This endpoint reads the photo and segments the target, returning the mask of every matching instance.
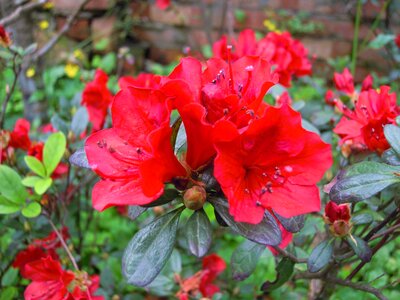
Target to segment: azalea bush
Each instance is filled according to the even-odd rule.
[[[312,77],[312,61],[305,46],[288,32],[273,30],[259,38],[251,28],[241,31],[236,38],[223,36],[213,44],[211,57],[185,55],[171,67],[134,76],[120,75],[112,58],[96,56],[91,60],[81,52],[73,54],[86,62],[76,70],[68,64],[49,67],[38,80],[46,88],[34,91],[29,101],[47,103],[46,115],[28,120],[26,104],[18,83],[25,76],[32,75],[32,59],[41,49],[34,45],[24,49],[14,44],[7,30],[0,25],[2,78],[0,85],[2,108],[0,119],[0,211],[1,217],[0,257],[1,299],[146,299],[150,296],[172,299],[252,299],[265,297],[290,299],[399,298],[399,257],[400,202],[397,195],[400,184],[400,110],[396,96],[398,87],[387,78],[368,76],[358,85],[348,67],[325,78]],[[372,47],[388,47],[395,58],[399,57],[399,37],[373,39]],[[160,9],[167,9],[170,1],[156,1]]]

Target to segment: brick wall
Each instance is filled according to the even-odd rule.
[[[226,32],[226,23],[233,19],[235,32],[246,28],[252,28],[262,32],[267,32],[263,22],[267,19],[279,24],[283,24],[299,14],[306,14],[305,21],[317,24],[319,29],[311,33],[296,34],[296,38],[300,39],[308,49],[315,61],[315,72],[320,73],[330,72],[327,62],[328,58],[333,58],[351,53],[354,30],[355,5],[356,1],[328,0],[230,0],[232,11],[241,13],[242,18],[232,17],[232,13],[227,13],[227,0],[187,0],[173,1],[173,5],[165,11],[159,9],[149,1],[105,0],[92,0],[80,15],[78,20],[68,34],[71,39],[82,40],[90,38],[96,41],[102,38],[108,38],[112,41],[111,46],[115,48],[122,44],[126,45],[127,41],[118,40],[118,28],[121,28],[121,11],[118,7],[125,7],[122,11],[128,21],[132,24],[129,28],[130,41],[140,41],[140,47],[144,47],[147,57],[163,63],[171,62],[182,54],[182,49],[188,46],[195,52],[211,41],[217,40],[221,33]],[[357,76],[359,80],[371,69],[384,73],[391,67],[379,51],[366,50],[360,54]],[[385,18],[387,12],[382,9],[384,1],[377,0],[378,5],[369,2],[363,6],[362,23],[360,29],[360,40],[370,36],[370,26],[379,13]],[[78,5],[79,1],[63,0],[54,0],[58,26],[62,26],[66,16]],[[400,29],[398,22],[395,18],[388,18],[389,24],[395,28]],[[285,15],[280,14],[281,9],[286,11]]]

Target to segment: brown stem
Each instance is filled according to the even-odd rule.
[[[393,219],[395,218],[399,211],[399,208],[397,208],[380,223],[371,230],[364,238],[365,241],[369,241],[373,235],[377,233],[379,231],[387,224]]]
[[[2,26],[6,26],[12,23],[18,19],[23,13],[28,12],[38,7],[40,7],[49,2],[49,0],[38,0],[36,1],[30,2],[21,6],[20,6],[12,13],[4,18],[0,20],[0,25]]]
[[[292,254],[277,246],[273,246],[273,249],[279,253],[280,255],[288,258],[294,262],[295,263],[307,263],[307,259],[300,259],[295,256]]]

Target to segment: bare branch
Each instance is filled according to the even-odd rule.
[[[0,20],[0,25],[2,26],[6,26],[12,23],[17,20],[20,16],[22,14],[30,11],[35,9],[36,8],[40,7],[49,2],[49,0],[38,0],[36,1],[30,2],[21,6],[20,6],[12,13],[6,17]]]
[[[300,259],[295,256],[292,254],[288,252],[283,249],[282,249],[277,246],[273,246],[273,249],[279,253],[280,255],[288,258],[295,263],[307,263],[307,259]]]

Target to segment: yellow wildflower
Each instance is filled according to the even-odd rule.
[[[39,25],[40,29],[44,30],[48,28],[49,26],[49,22],[46,20],[41,20],[39,23]]]
[[[26,75],[28,78],[32,78],[35,74],[35,69],[32,67],[28,68],[26,71]]]
[[[79,71],[79,66],[77,64],[71,63],[67,63],[64,68],[65,74],[70,78],[75,78]]]

